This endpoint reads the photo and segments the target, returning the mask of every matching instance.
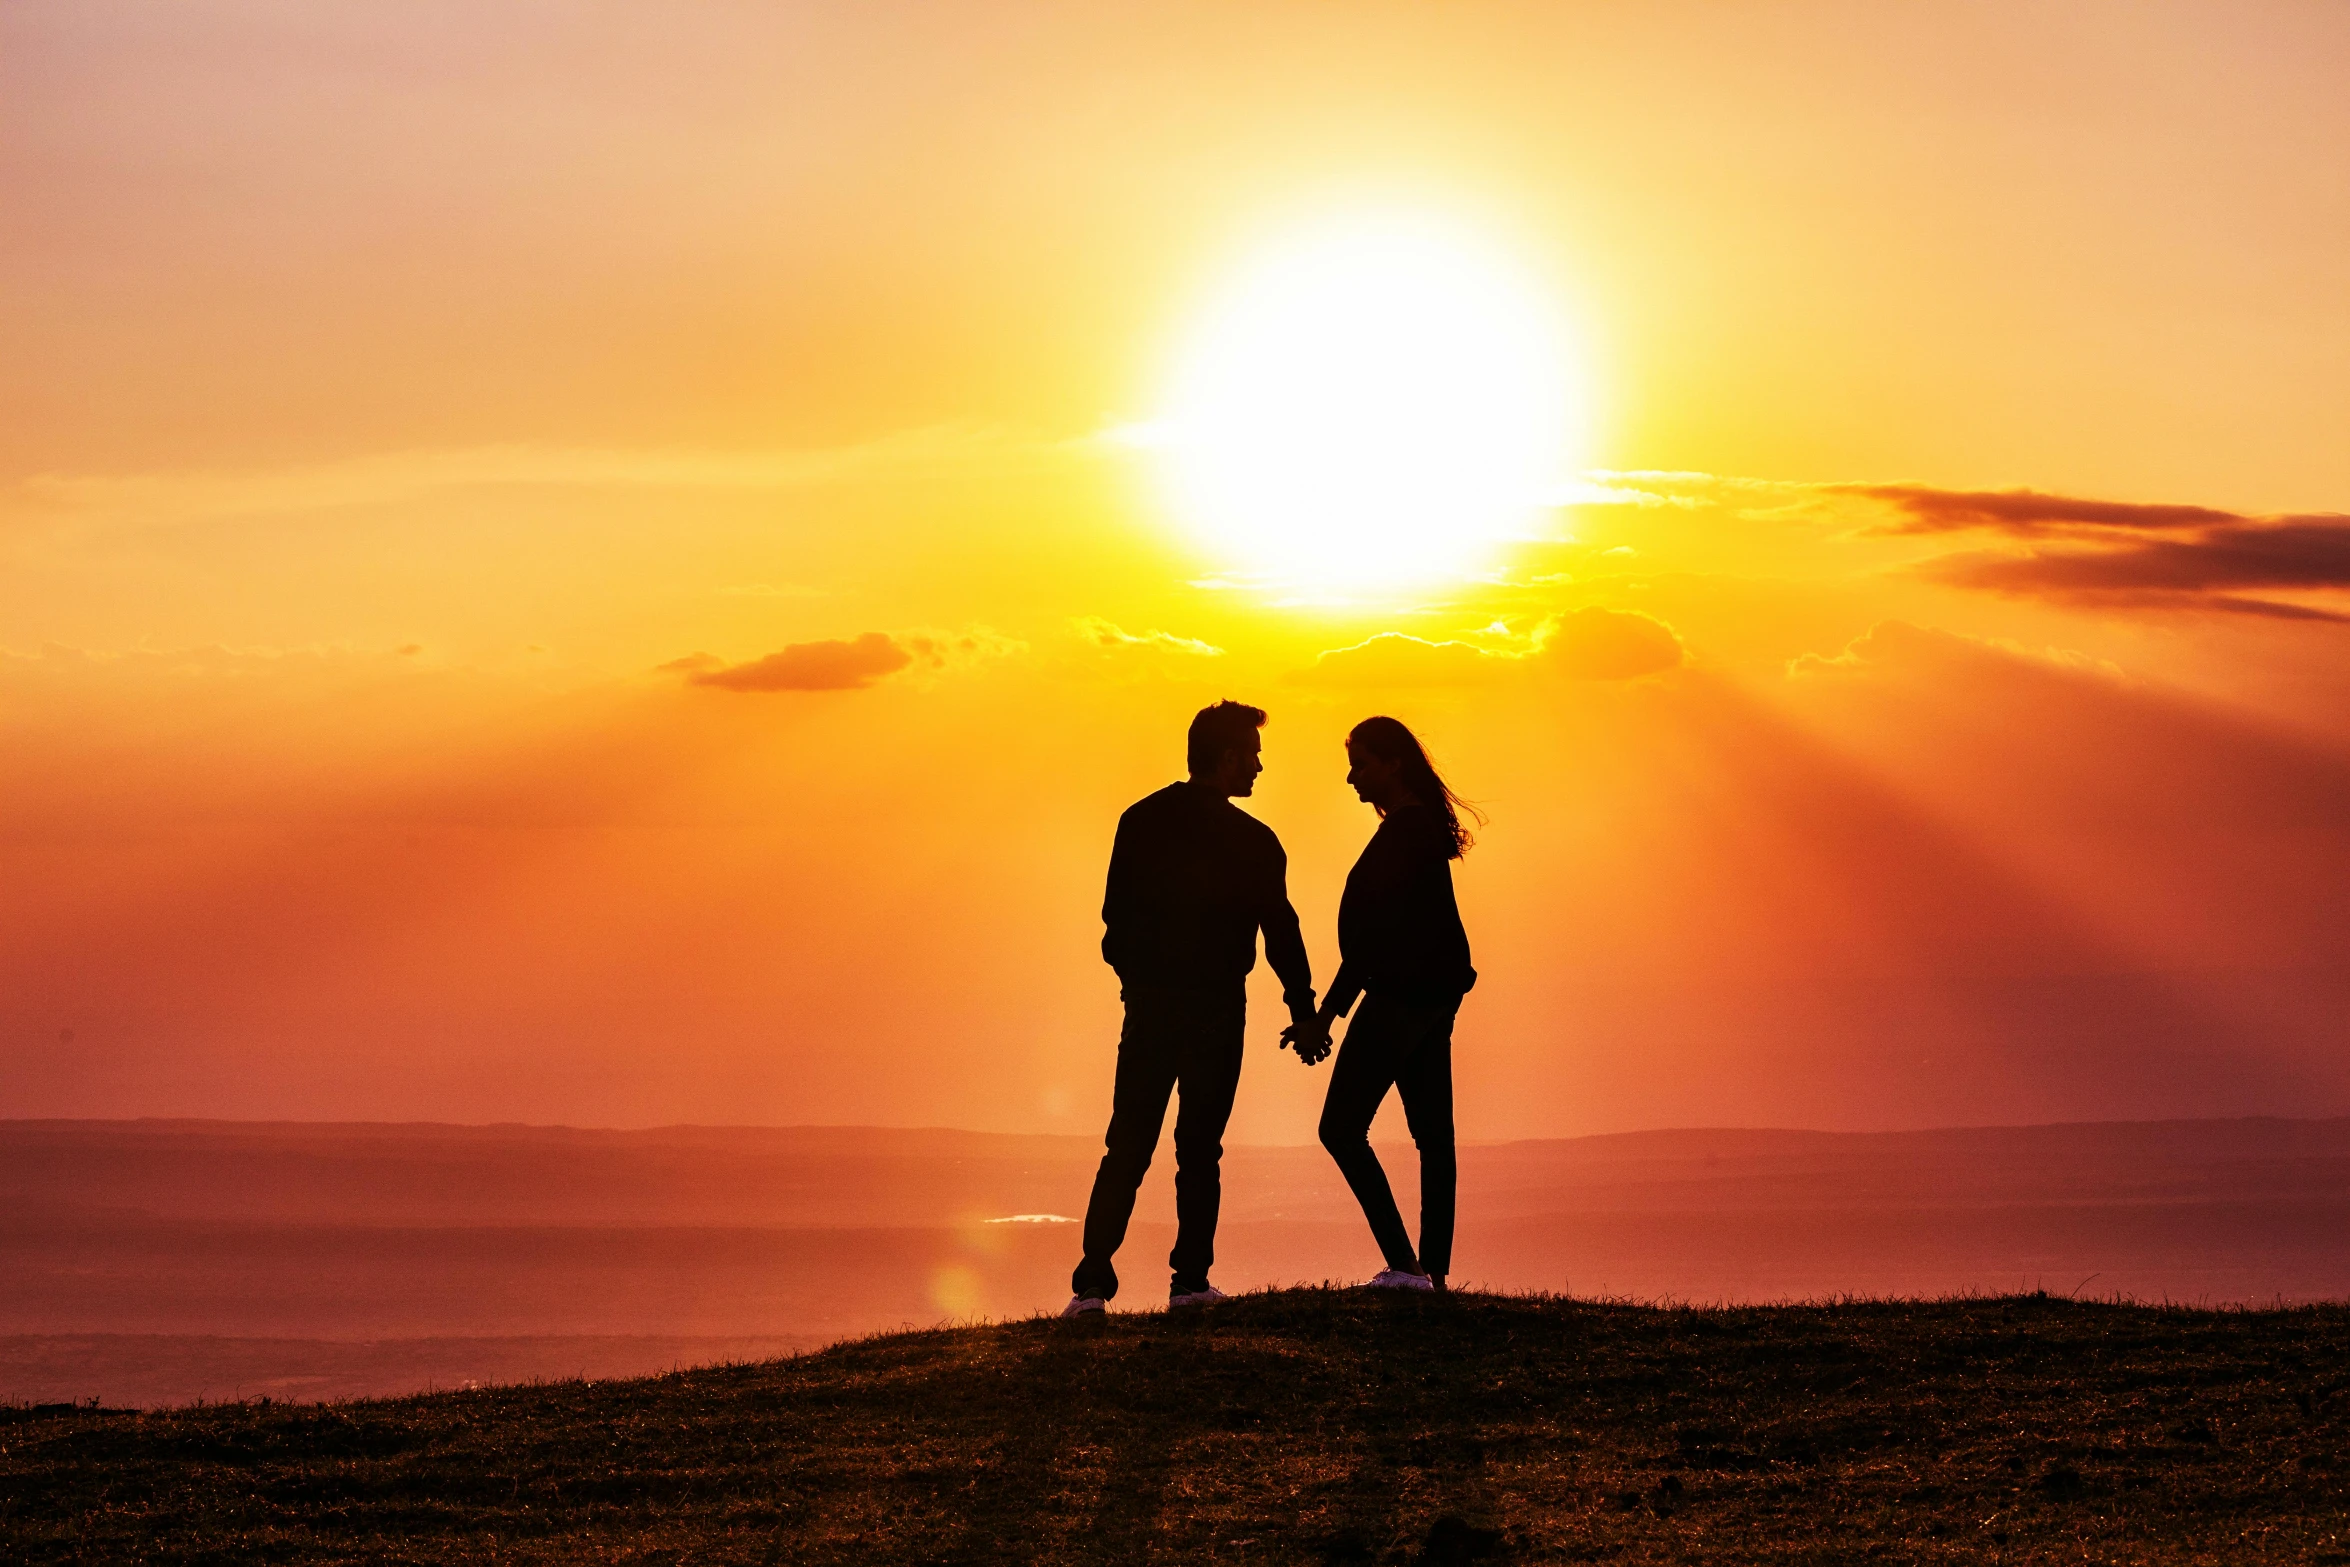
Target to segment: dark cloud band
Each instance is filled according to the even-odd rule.
[[[1830,493],[1860,496],[1890,506],[1900,517],[1887,531],[1901,533],[1993,532],[2022,542],[2022,552],[1983,550],[1940,556],[1916,568],[1929,578],[1971,589],[2127,608],[2192,610],[2333,623],[2350,619],[2334,608],[2262,596],[2350,590],[2350,516],[2325,513],[2262,517],[2201,506],[2099,501],[2027,491],[1951,491],[1921,485],[1824,485]]]
[[[1901,533],[1928,533],[1987,528],[2027,535],[2082,528],[2145,530],[2193,529],[2233,525],[2251,520],[2237,513],[2195,505],[2115,502],[2054,495],[2028,490],[1996,491],[1954,491],[1914,485],[1841,484],[1824,487],[1833,493],[1854,495],[1882,502],[1902,515],[1887,531]]]

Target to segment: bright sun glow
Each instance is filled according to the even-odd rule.
[[[1564,484],[1581,434],[1582,392],[1563,329],[1537,289],[1496,251],[1460,229],[1430,219],[1385,217],[1323,225],[1269,251],[1212,299],[1181,351],[1154,441],[1162,448],[1171,502],[1181,519],[1232,567],[1289,583],[1337,590],[1406,585],[1475,570],[1502,540],[1523,536]]]

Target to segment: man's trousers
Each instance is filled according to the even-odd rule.
[[[1112,1258],[1124,1240],[1140,1183],[1152,1160],[1172,1093],[1181,1097],[1174,1131],[1178,1236],[1170,1258],[1173,1291],[1186,1292],[1207,1288],[1220,1206],[1220,1156],[1241,1070],[1246,992],[1237,980],[1226,986],[1194,990],[1129,985],[1124,989],[1125,1019],[1119,1045],[1112,1115],[1084,1223],[1084,1255],[1071,1280],[1075,1294],[1110,1299],[1119,1289]]]

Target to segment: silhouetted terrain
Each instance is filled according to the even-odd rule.
[[[144,1415],[47,1410],[0,1425],[0,1553],[12,1562],[649,1561],[839,1563],[1867,1562],[2350,1563],[2350,1307],[2218,1312],[2069,1302],[2059,1297],[1713,1310],[1305,1289],[1200,1310],[1013,1324],[874,1339],[765,1365],[704,1369],[650,1381],[502,1388],[328,1407],[247,1404]]]
[[[0,1398],[149,1404],[237,1396],[336,1397],[521,1377],[638,1374],[706,1360],[768,1354],[871,1331],[1058,1306],[1075,1253],[1073,1228],[1099,1147],[1090,1139],[871,1129],[679,1128],[634,1132],[508,1127],[17,1122],[0,1132]],[[1867,1134],[1699,1130],[1470,1147],[1462,1150],[1461,1281],[1505,1289],[1726,1303],[2045,1289],[2208,1304],[2350,1298],[2350,1122],[2271,1119]],[[1361,1278],[1378,1266],[1360,1215],[1319,1148],[1238,1148],[1229,1153],[1217,1280],[1228,1288]],[[1128,1307],[1160,1303],[1172,1218],[1164,1150],[1122,1261]]]

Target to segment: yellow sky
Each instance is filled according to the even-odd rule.
[[[1260,813],[1283,834],[1323,974],[1338,881],[1370,823],[1339,785],[1338,735],[1371,710],[1421,725],[1495,823],[1460,875],[1484,979],[1464,1031],[1464,1134],[1526,1136],[1691,1120],[1865,1125],[2350,1106],[2350,1079],[2323,1047],[2337,1005],[2349,695],[2341,660],[2350,452],[2341,392],[2350,364],[2350,17],[2337,6],[718,7],[673,11],[16,4],[0,14],[0,769],[10,910],[0,916],[0,1114],[211,1113],[649,1121],[881,1121],[1090,1130],[1104,1101],[1115,992],[1092,952],[1101,865],[1117,809],[1173,775],[1189,711],[1227,694],[1274,709]],[[1179,525],[1127,427],[1151,419],[1201,302],[1274,236],[1319,213],[1365,207],[1434,213],[1506,251],[1570,324],[1593,400],[1590,476],[1485,576],[1347,597],[1248,580]],[[1238,1134],[1301,1140],[1313,1081],[1262,1051]]]

